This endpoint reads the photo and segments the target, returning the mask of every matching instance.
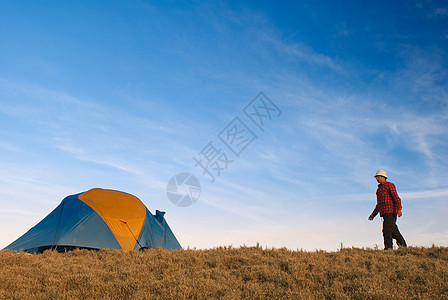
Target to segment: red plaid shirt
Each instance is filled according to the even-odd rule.
[[[376,192],[377,198],[377,204],[374,210],[371,215],[374,217],[380,212],[380,216],[387,213],[398,213],[398,211],[402,210],[401,201],[400,197],[398,195],[394,184],[390,182],[386,181],[384,183],[380,183]]]

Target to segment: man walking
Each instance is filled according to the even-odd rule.
[[[393,239],[397,240],[397,245],[406,247],[407,245],[396,224],[397,216],[402,217],[402,211],[401,200],[398,195],[394,184],[387,181],[387,176],[385,171],[379,169],[374,176],[379,184],[376,192],[377,200],[377,204],[374,210],[368,219],[372,221],[379,212],[383,220],[383,233],[385,250],[393,248]]]

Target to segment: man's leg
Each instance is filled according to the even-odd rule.
[[[395,223],[394,218],[394,214],[389,214],[389,213],[383,215],[383,232],[384,244],[385,250],[394,248],[393,247],[393,239],[392,241],[394,229]],[[395,220],[396,218],[396,213],[395,215]]]
[[[397,215],[395,214],[394,213],[393,231],[393,237],[397,242],[398,245],[404,247],[408,246],[407,245],[397,226],[396,223]]]

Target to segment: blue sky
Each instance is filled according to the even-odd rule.
[[[168,1],[164,2],[134,1],[3,1],[0,5],[0,247],[5,247],[47,215],[65,196],[98,187],[120,190],[136,195],[153,211],[164,210],[169,224],[183,247],[206,248],[260,244],[265,247],[336,250],[341,246],[382,247],[381,219],[366,220],[376,204],[374,172],[385,168],[391,181],[395,183],[403,203],[403,216],[397,224],[410,246],[448,246],[448,73],[448,5],[441,1],[259,1],[232,2]],[[189,207],[178,207],[170,202],[165,192],[170,177],[186,171],[200,180],[202,190],[199,200]],[[218,135],[236,116],[258,137],[237,157],[219,140]],[[210,141],[233,162],[212,182],[193,161]],[[262,91],[281,112],[267,119],[262,132],[242,111]]]

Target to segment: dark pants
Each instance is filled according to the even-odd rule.
[[[396,224],[397,217],[397,213],[388,213],[382,215],[383,219],[383,229],[384,245],[386,250],[388,249],[392,249],[393,247],[393,239],[395,239],[396,240],[398,245],[401,246],[407,246],[405,241],[398,228]]]

